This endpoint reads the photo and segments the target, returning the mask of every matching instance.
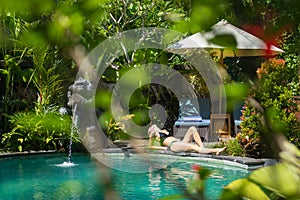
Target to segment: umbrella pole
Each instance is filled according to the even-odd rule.
[[[223,55],[224,49],[220,49],[221,54],[220,55],[220,66],[223,67],[225,66],[223,66],[224,64],[224,59]]]
[[[220,49],[220,54],[221,52],[220,57],[220,67],[223,68],[224,68],[224,59],[223,55],[224,49]],[[223,112],[222,111],[222,105],[223,107],[222,102],[222,92],[220,87],[219,102],[220,100],[219,105],[219,113]],[[221,77],[221,81],[223,81],[222,78],[222,74]]]

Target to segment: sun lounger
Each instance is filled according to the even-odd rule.
[[[184,99],[180,100],[179,105],[180,110],[179,111],[179,117],[177,121],[175,122],[174,127],[174,136],[180,138],[182,138],[188,129],[189,127],[194,126],[196,127],[203,141],[208,141],[209,139],[210,114],[210,99],[196,98],[194,99]]]

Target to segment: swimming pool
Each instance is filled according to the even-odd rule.
[[[99,182],[103,177],[90,155],[80,154],[76,154],[72,156],[72,162],[76,164],[71,167],[61,167],[57,165],[66,161],[66,156],[61,154],[39,155],[9,157],[0,159],[0,199],[93,199],[103,199],[103,187],[101,187]],[[130,166],[133,163],[138,163],[133,155],[129,157],[122,154],[116,154],[108,156],[112,161],[119,166],[130,168],[135,167],[145,172],[139,172],[135,173],[121,170],[112,170],[113,183],[113,187],[121,199],[135,200],[136,199],[156,199],[174,194],[178,194],[182,191],[180,188],[185,186],[188,180],[194,177],[191,166],[197,164],[211,169],[213,173],[208,179],[205,192],[208,199],[218,199],[223,186],[236,179],[244,177],[249,173],[247,170],[234,167],[206,162],[201,162],[190,159],[180,158],[168,165],[158,170],[149,169],[144,171],[144,170],[147,165]],[[167,157],[163,158],[158,160],[163,160]]]

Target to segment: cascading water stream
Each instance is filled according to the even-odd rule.
[[[69,143],[69,151],[68,158],[68,162],[71,163],[72,149],[72,143],[74,131],[76,130],[77,122],[77,115],[75,115],[77,108],[77,104],[75,104],[72,117],[72,124],[70,136]]]
[[[74,131],[76,130],[77,124],[77,115],[75,115],[77,108],[77,104],[75,104],[74,107],[72,118],[72,123],[70,135],[69,142],[69,149],[67,162],[63,162],[62,164],[58,164],[55,166],[64,167],[68,167],[75,166],[76,164],[72,162],[71,163],[72,151],[72,143]]]
[[[71,162],[71,158],[72,154],[71,156],[72,152],[72,139],[73,135],[71,131],[71,133],[69,143],[69,149],[68,160],[69,164]]]
[[[67,104],[73,108],[72,113],[72,123],[70,136],[69,141],[69,149],[67,161],[61,164],[55,166],[66,167],[77,165],[71,162],[72,154],[72,144],[74,133],[74,131],[77,131],[77,125],[78,115],[76,115],[77,109],[77,104],[80,103],[87,102],[88,100],[93,98],[94,92],[93,94],[94,88],[93,84],[87,80],[83,78],[78,78],[74,83],[74,84],[69,87],[69,90],[67,95],[68,99],[69,100]],[[88,99],[84,97],[88,94]]]

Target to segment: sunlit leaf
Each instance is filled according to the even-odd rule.
[[[9,74],[8,70],[0,69],[0,73],[4,75],[8,75]]]
[[[108,0],[84,0],[80,2],[80,7],[85,10],[87,11],[96,10],[94,9],[99,9],[99,6],[108,2],[110,1]]]
[[[53,138],[46,138],[46,144],[48,144],[52,139]]]
[[[262,190],[259,186],[253,183],[246,179],[240,179],[230,183],[230,184],[225,187],[225,189],[222,194],[221,199],[224,200],[240,199],[245,198],[253,200],[268,200],[269,198]]]
[[[21,14],[27,13],[31,15],[32,16],[41,15],[52,11],[55,5],[55,1],[51,0],[42,0],[44,1],[36,0],[27,0],[23,1],[17,0],[12,0],[6,1],[8,0],[3,0],[1,1],[0,2],[0,7],[3,9],[12,10],[18,13],[23,13]]]
[[[298,174],[297,176],[296,170],[293,166],[285,164],[286,163],[281,163],[274,166],[265,167],[255,171],[249,176],[249,179],[254,182],[261,185],[267,189],[276,193],[277,195],[282,196],[286,198],[296,198],[294,197],[300,198],[300,178]]]
[[[188,189],[189,193],[194,193],[203,192],[204,190],[204,183],[206,183],[202,180],[198,179],[193,179],[189,181],[187,187],[187,191]]]
[[[238,83],[230,83],[225,85],[227,101],[228,101],[228,106],[229,108],[233,108],[237,105],[235,104],[241,104],[241,101],[242,103],[245,97],[246,99],[249,89],[249,88],[246,84]]]
[[[23,138],[18,138],[18,141],[21,143],[23,143]]]
[[[202,168],[198,171],[199,177],[202,181],[203,180],[207,179],[208,177],[212,172],[210,169],[205,168],[201,167]]]
[[[225,7],[221,6],[217,0],[196,0],[192,1],[192,11],[190,15],[188,20],[186,19],[180,20],[177,24],[176,22],[175,30],[184,33],[188,32],[192,33],[196,33],[201,31],[208,30],[223,11]]]
[[[180,194],[176,194],[174,195],[169,195],[165,197],[159,198],[161,200],[172,200],[181,199],[179,200],[184,199],[185,196],[184,196]]]
[[[285,141],[283,141],[282,144],[284,151],[280,152],[280,156],[282,160],[287,161],[285,162],[290,163],[299,168],[300,171],[300,159],[299,161],[300,154],[300,150],[293,144],[289,142]]]
[[[83,20],[84,22],[83,16],[78,12],[76,12],[71,15],[70,16],[70,20],[72,23],[71,27],[72,31],[76,34],[80,34],[83,29]]]
[[[21,37],[21,42],[29,46],[38,46],[39,44],[43,44],[47,41],[46,40],[44,36],[41,32],[29,31],[31,32],[24,33]]]
[[[95,106],[98,108],[105,110],[110,108],[111,106],[111,93],[107,91],[101,90],[96,93],[95,102]]]
[[[225,35],[218,35],[216,36],[212,39],[210,41],[215,44],[229,48],[236,49],[237,45],[237,42],[233,35],[227,34],[223,34]]]
[[[20,145],[19,144],[18,149],[21,153],[22,151],[22,146]]]

